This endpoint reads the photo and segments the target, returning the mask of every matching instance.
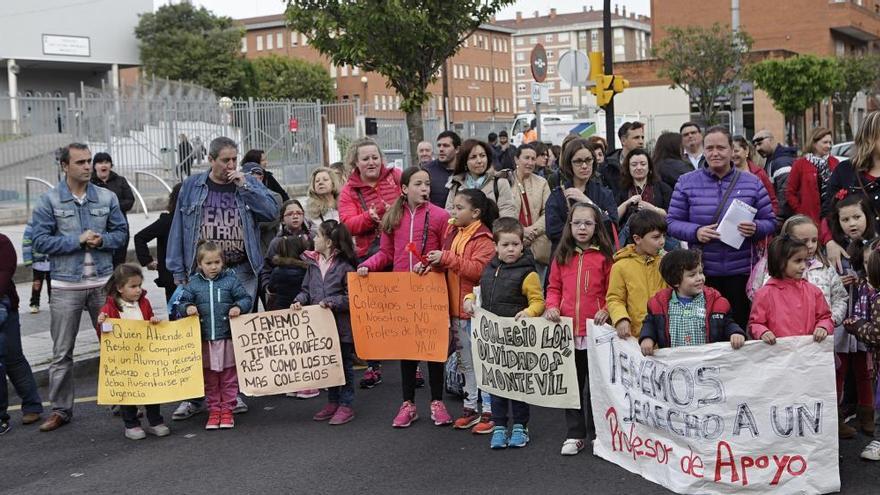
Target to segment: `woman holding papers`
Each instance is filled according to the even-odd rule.
[[[751,305],[745,293],[751,268],[753,243],[774,233],[776,223],[769,196],[758,178],[735,169],[732,163],[732,139],[727,128],[713,127],[706,131],[704,139],[704,151],[708,167],[681,177],[675,187],[667,214],[668,234],[702,250],[707,284],[716,289],[731,302],[734,320],[743,328],[747,323]],[[725,217],[735,200],[737,206],[725,223]],[[748,220],[753,211],[754,217]]]

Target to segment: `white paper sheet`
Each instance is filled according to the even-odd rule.
[[[717,229],[720,235],[720,241],[736,249],[740,248],[745,238],[740,233],[738,229],[738,225],[743,222],[752,222],[756,215],[757,209],[749,205],[738,199],[734,199],[730,206],[724,215]]]

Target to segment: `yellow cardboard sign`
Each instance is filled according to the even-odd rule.
[[[107,319],[104,325],[113,330],[101,334],[100,365],[98,376],[98,404],[109,405],[141,405],[169,403],[204,395],[204,383],[202,367],[202,351],[198,316],[194,316],[172,322],[166,321],[154,325],[148,321],[138,320]]]

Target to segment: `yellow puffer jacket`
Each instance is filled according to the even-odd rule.
[[[606,299],[607,308],[610,322],[615,325],[621,320],[629,318],[631,334],[637,338],[640,334],[642,324],[647,314],[647,304],[650,298],[658,292],[668,286],[661,276],[659,268],[661,255],[651,257],[637,254],[635,250],[635,245],[631,244],[623,248],[615,254]]]

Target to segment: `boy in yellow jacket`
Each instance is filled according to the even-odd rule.
[[[647,312],[647,303],[652,296],[668,286],[661,275],[659,267],[667,226],[666,219],[658,213],[650,210],[641,210],[630,217],[629,226],[634,244],[627,245],[615,254],[606,300],[609,319],[615,327],[620,338],[625,339],[631,336],[638,337]]]

